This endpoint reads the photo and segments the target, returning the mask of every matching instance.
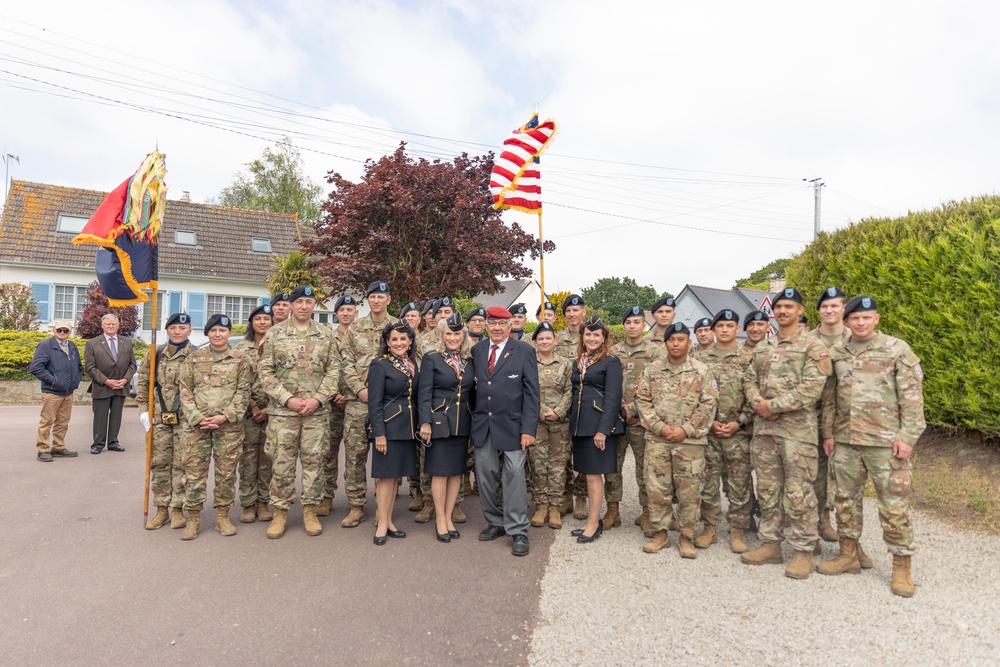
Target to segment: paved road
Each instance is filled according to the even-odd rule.
[[[292,509],[288,533],[280,540],[265,539],[266,524],[236,524],[240,534],[225,539],[213,530],[215,510],[205,511],[205,529],[194,542],[182,542],[176,529],[142,530],[143,436],[134,407],[126,410],[121,440],[127,452],[89,454],[90,407],[75,407],[67,445],[81,456],[43,464],[34,459],[38,407],[0,407],[0,532],[0,663],[22,665],[146,665],[207,663],[285,664],[525,665],[531,633],[537,619],[540,584],[555,531],[532,529],[530,556],[513,558],[508,538],[485,544],[475,538],[484,525],[476,496],[463,503],[470,522],[459,526],[463,538],[445,546],[434,541],[433,524],[415,524],[401,494],[396,512],[397,526],[410,534],[381,548],[372,545],[373,519],[354,529],[339,528],[347,500],[338,496],[322,536],[310,538],[302,531],[299,504]],[[372,516],[375,506],[370,496],[367,510]]]

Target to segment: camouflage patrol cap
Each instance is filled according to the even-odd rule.
[[[743,326],[744,332],[751,321],[762,321],[766,322],[770,325],[768,314],[758,310],[759,311],[751,311],[744,317]]]
[[[655,314],[659,309],[665,306],[667,307],[674,308],[675,306],[675,301],[673,297],[666,296],[660,299],[655,302],[651,308],[650,312]]]
[[[846,295],[836,286],[831,286],[824,290],[819,297],[816,304],[816,308],[819,309],[820,305],[827,299],[840,298],[846,299]]]
[[[438,311],[443,307],[450,307],[454,312],[454,305],[452,300],[447,295],[435,301],[433,308],[432,313],[436,318]]]
[[[624,311],[622,318],[622,325],[631,317],[638,316],[644,317],[645,313],[644,309],[640,306],[634,305],[636,306],[631,306]]]
[[[664,340],[667,341],[673,336],[682,334],[686,337],[690,338],[690,329],[682,322],[678,322],[669,326],[664,333]]]
[[[565,298],[562,304],[562,311],[564,315],[568,307],[573,306],[584,306],[585,302],[581,296],[575,294],[571,294]]]
[[[717,323],[724,321],[739,323],[739,316],[733,309],[723,309],[718,312],[711,321],[710,325],[713,329]]]
[[[537,340],[538,335],[544,332],[549,332],[555,334],[555,331],[551,323],[547,322],[543,322],[536,328],[532,335],[532,340]]]
[[[694,325],[694,330],[696,331],[701,328],[711,328],[713,324],[712,320],[706,317],[704,318],[698,319]]]
[[[232,329],[232,324],[231,320],[227,315],[221,314],[215,314],[210,317],[205,326],[203,331],[206,336],[214,327],[218,326],[226,328],[230,330]]]
[[[803,304],[803,298],[800,292],[795,287],[788,287],[777,293],[772,300],[772,305],[777,305],[778,302],[782,300],[789,300],[797,303],[801,305]]]
[[[346,305],[350,305],[357,306],[357,302],[355,298],[351,295],[343,295],[336,300],[334,307],[334,313],[336,313],[342,306]]]
[[[868,296],[857,296],[848,301],[844,310],[843,318],[846,319],[848,315],[854,312],[873,311],[877,311],[877,304],[875,298]]]

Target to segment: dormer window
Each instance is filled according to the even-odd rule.
[[[57,230],[59,233],[74,234],[80,234],[89,218],[75,215],[59,214],[57,221]]]
[[[196,233],[193,231],[175,230],[174,237],[174,241],[175,245],[188,246],[196,246],[197,244]]]
[[[253,252],[262,253],[271,253],[272,251],[270,239],[253,237],[251,239],[251,248]]]

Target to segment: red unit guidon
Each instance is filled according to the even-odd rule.
[[[556,131],[555,122],[551,119],[539,124],[537,113],[525,125],[514,130],[504,142],[502,152],[495,161],[490,180],[490,189],[495,208],[511,208],[530,213],[540,213],[542,209],[540,173],[538,163],[538,157],[547,146]]]

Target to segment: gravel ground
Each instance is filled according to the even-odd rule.
[[[995,556],[1000,550],[1000,538],[960,532],[924,514],[915,515],[917,550],[912,563],[917,594],[908,600],[890,593],[891,559],[882,542],[874,498],[865,500],[865,531],[861,543],[876,565],[858,575],[825,576],[815,573],[803,582],[784,577],[782,565],[746,566],[728,549],[728,524],[722,523],[719,543],[699,552],[697,560],[681,560],[677,550],[678,534],[671,532],[671,547],[651,556],[640,551],[645,538],[631,522],[640,513],[630,453],[625,463],[625,497],[622,504],[623,524],[590,545],[577,544],[568,531],[583,524],[569,516],[551,549],[549,565],[543,578],[539,620],[532,638],[530,665],[662,665],[666,664],[841,665],[1000,665],[1000,579]],[[837,553],[837,544],[824,543],[824,559]],[[786,563],[791,550],[785,545]]]

